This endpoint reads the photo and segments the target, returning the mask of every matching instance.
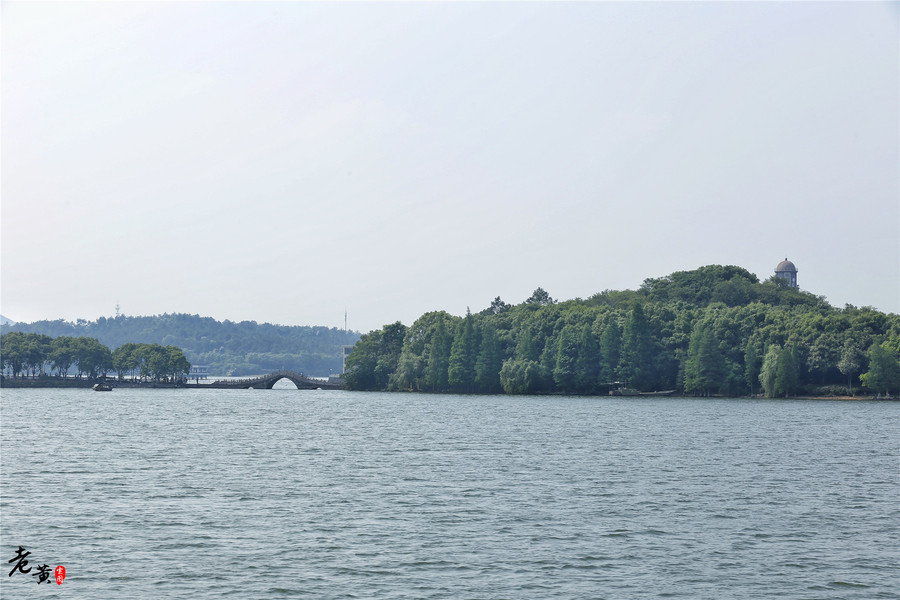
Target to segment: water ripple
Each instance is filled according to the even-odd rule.
[[[643,598],[790,599],[897,598],[900,473],[900,405],[891,403],[665,399],[527,398],[365,394],[297,391],[119,390],[103,398],[77,390],[4,390],[2,396],[0,536],[7,561],[22,544],[41,562],[65,565],[71,597],[317,598]],[[4,595],[28,597],[34,582],[20,574],[4,581]]]

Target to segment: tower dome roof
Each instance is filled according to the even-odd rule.
[[[795,265],[790,261],[786,258],[782,261],[775,267],[775,272],[797,272]]]

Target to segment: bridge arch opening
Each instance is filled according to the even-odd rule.
[[[271,389],[294,389],[299,390],[300,388],[291,378],[287,377],[281,377],[273,382]]]

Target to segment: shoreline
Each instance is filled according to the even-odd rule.
[[[0,389],[51,389],[55,388],[64,389],[83,389],[90,390],[95,383],[106,383],[114,388],[133,389],[204,389],[209,384],[153,382],[140,382],[92,379],[59,379],[54,377],[36,378],[12,378],[3,376],[0,380]],[[817,401],[830,400],[853,401],[895,401],[900,400],[900,396],[880,397],[876,394],[853,396],[810,396],[802,395],[783,398],[767,398],[759,395],[749,396],[708,396],[708,398],[730,398],[764,400],[806,400]],[[665,397],[690,398],[701,398],[698,396],[674,395]],[[623,398],[646,398],[655,396],[617,396]],[[589,397],[603,398],[618,397],[601,394]],[[211,385],[209,389],[222,389]],[[500,397],[505,394],[495,394]],[[539,396],[548,394],[533,394]]]
[[[101,383],[110,385],[114,388],[119,387],[123,388],[172,389],[186,387],[179,383],[122,381],[106,379],[64,379],[51,377],[47,378],[15,378],[3,377],[0,381],[0,389],[9,388],[21,388],[50,389],[56,388],[65,389],[90,389],[94,384]]]

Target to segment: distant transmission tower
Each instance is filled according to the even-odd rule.
[[[115,314],[116,318],[118,318],[120,314],[120,306],[117,300],[117,303],[115,307]]]
[[[345,306],[345,325],[344,330],[345,334],[346,334],[348,330],[347,323],[347,309]]]

